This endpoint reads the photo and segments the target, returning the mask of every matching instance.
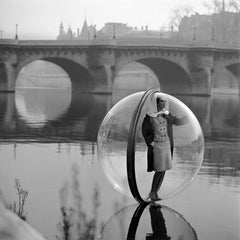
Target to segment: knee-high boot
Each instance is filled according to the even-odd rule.
[[[159,198],[157,193],[160,187],[159,184],[161,185],[161,179],[163,179],[162,176],[162,172],[156,172],[153,177],[151,190],[149,196],[152,200],[160,200],[160,198]]]
[[[157,181],[156,192],[158,192],[161,186],[165,175],[165,171],[161,172],[159,172]]]

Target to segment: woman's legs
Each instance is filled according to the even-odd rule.
[[[157,187],[156,192],[158,192],[161,186],[165,175],[165,171],[161,172],[158,173],[160,173],[159,176],[157,184]]]
[[[150,193],[150,195],[149,195],[152,200],[160,200],[160,199],[157,194],[162,184],[164,178],[165,172],[165,171],[161,172],[155,172],[154,177],[153,175],[152,185]]]

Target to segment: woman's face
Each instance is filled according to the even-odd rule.
[[[158,111],[160,111],[166,107],[167,100],[162,98],[159,98],[159,100],[157,106]]]

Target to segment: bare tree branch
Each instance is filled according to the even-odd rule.
[[[174,28],[172,29],[178,29],[182,19],[184,18],[182,17],[189,16],[194,13],[194,11],[192,7],[188,6],[182,6],[184,7],[176,8],[172,9],[172,13],[170,19],[170,26]]]
[[[232,11],[236,12],[234,13],[239,13],[240,11],[240,0],[230,0],[229,5]]]
[[[223,11],[233,11],[237,13],[240,12],[240,0],[234,0],[224,1],[224,2],[221,0],[211,0],[213,1],[204,2],[203,5],[208,11],[209,14],[216,13],[221,13]]]

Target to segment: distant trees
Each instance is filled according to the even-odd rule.
[[[239,14],[240,12],[240,0],[213,0],[209,2],[205,2],[204,5],[210,14],[218,14],[221,16],[220,21],[220,25],[219,29],[221,29],[221,40],[224,42],[231,40],[229,37],[228,30],[230,26],[229,25],[229,16],[231,16],[227,13],[232,13]]]
[[[220,13],[224,11],[228,11],[238,13],[240,12],[240,0],[227,0],[229,1],[221,0],[211,0],[213,1],[208,2],[210,1],[204,3],[204,7],[207,9],[210,14],[215,13]]]
[[[172,12],[170,18],[170,23],[169,23],[171,28],[173,29],[171,30],[178,30],[182,19],[183,19],[183,17],[192,15],[194,13],[194,9],[192,7],[188,6],[181,6],[183,7],[179,7],[172,9]]]
[[[173,9],[172,10],[169,23],[171,30],[178,32],[172,35],[173,37],[177,37],[177,39],[184,39],[202,41],[214,41],[219,43],[228,44],[234,44],[239,43],[240,7],[240,0],[205,0],[201,14],[197,13],[191,6],[187,5],[183,6],[179,6]]]
[[[240,13],[240,0],[231,0],[230,3],[231,8],[234,12],[239,13]]]
[[[220,0],[211,0],[213,1],[204,2],[203,4],[204,6],[208,12],[210,14],[214,13],[218,13],[222,12],[223,8],[226,9],[226,7],[224,1]]]
[[[229,1],[221,0],[210,0],[212,1],[205,2],[203,5],[210,15],[211,14],[216,13],[220,13],[224,11],[227,11],[236,13],[240,13],[240,0],[227,0]],[[169,23],[170,27],[174,30],[178,30],[183,17],[188,17],[190,16],[196,12],[191,6],[186,5],[181,7],[177,7],[173,9],[172,10]]]

